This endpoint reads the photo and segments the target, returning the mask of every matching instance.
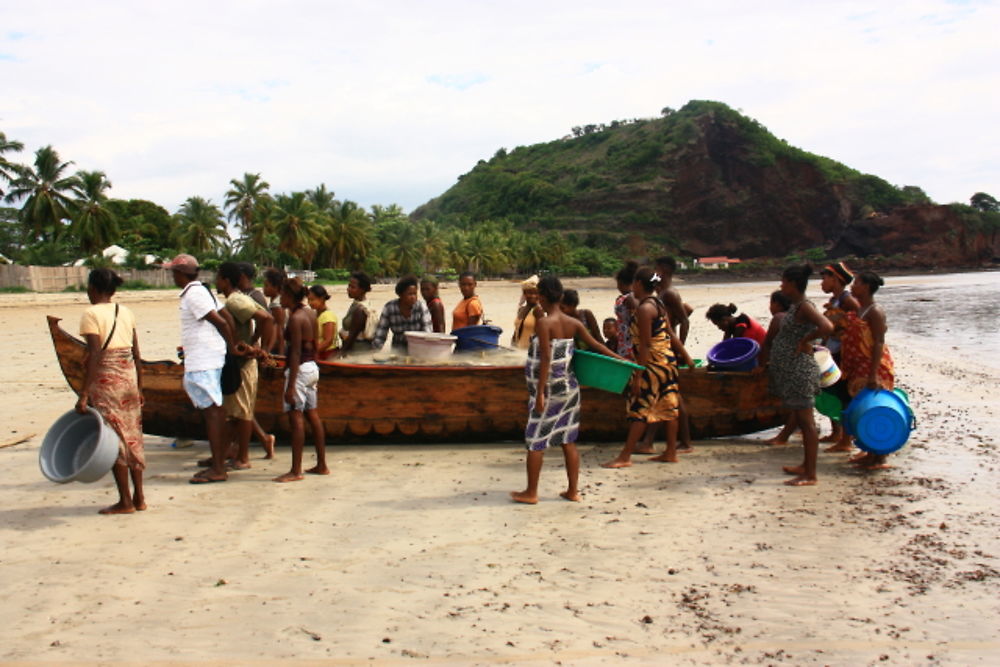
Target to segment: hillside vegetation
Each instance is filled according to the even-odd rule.
[[[759,123],[718,102],[692,101],[676,112],[665,108],[661,118],[619,121],[573,129],[573,135],[546,143],[498,151],[489,161],[481,161],[446,192],[416,210],[412,216],[448,224],[507,219],[520,228],[615,236],[632,245],[644,243],[689,255],[778,256],[816,246],[831,246],[851,221],[901,206],[931,203],[919,187],[896,187],[875,175],[864,174],[828,158],[799,149],[778,138]]]

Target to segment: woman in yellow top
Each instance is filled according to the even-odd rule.
[[[316,355],[319,360],[326,360],[334,356],[340,344],[340,338],[337,333],[337,317],[326,305],[330,295],[322,285],[315,285],[309,288],[309,293],[307,298],[308,304],[315,312],[317,317],[316,350]]]
[[[544,312],[539,305],[538,276],[533,276],[522,282],[522,298],[523,304],[519,308],[515,319],[512,345],[525,350],[529,348],[531,339],[534,334],[536,321],[544,316]]]
[[[463,300],[458,303],[453,312],[453,321],[452,330],[482,324],[483,308],[481,301],[475,293],[477,283],[473,272],[465,272],[460,275],[458,283]]]
[[[119,502],[101,510],[100,514],[126,514],[147,509],[143,489],[143,473],[145,466],[142,427],[142,380],[139,350],[134,316],[126,306],[111,303],[111,298],[123,280],[110,269],[95,269],[89,273],[87,292],[91,305],[81,317],[80,332],[87,344],[84,384],[75,408],[77,412],[86,413],[89,404],[119,436],[119,453],[112,469],[119,496]],[[129,475],[135,492],[129,494]]]

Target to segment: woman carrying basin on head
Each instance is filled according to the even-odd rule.
[[[110,269],[95,269],[89,273],[87,292],[91,305],[81,317],[80,332],[87,344],[84,384],[75,407],[77,412],[86,413],[88,405],[96,409],[119,436],[119,455],[112,469],[120,501],[99,511],[103,514],[125,514],[146,509],[143,487],[144,455],[141,408],[143,403],[141,365],[134,315],[127,307],[110,301],[123,280]],[[135,493],[129,493],[129,476]]]

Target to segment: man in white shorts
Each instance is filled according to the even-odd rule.
[[[203,412],[212,456],[212,465],[196,473],[189,481],[194,484],[221,482],[227,479],[226,463],[227,433],[221,386],[221,374],[227,350],[235,354],[235,346],[233,332],[227,321],[219,313],[219,305],[210,288],[198,280],[198,261],[190,254],[180,254],[162,267],[172,270],[175,284],[182,289],[180,296],[181,335],[185,368],[183,383],[185,390],[195,407]]]

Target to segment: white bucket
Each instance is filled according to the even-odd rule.
[[[829,387],[837,383],[841,377],[841,372],[834,360],[831,352],[826,348],[822,346],[814,346],[814,357],[819,367],[820,375],[820,385],[823,389]]]
[[[456,336],[442,333],[422,332],[409,331],[406,335],[409,356],[424,361],[440,361],[447,360],[451,357],[453,349],[457,340]]]
[[[119,448],[119,435],[109,426],[95,409],[89,408],[85,415],[70,410],[57,420],[45,435],[39,453],[39,462],[42,473],[49,480],[57,483],[80,482],[95,482],[109,472],[117,459]]]

